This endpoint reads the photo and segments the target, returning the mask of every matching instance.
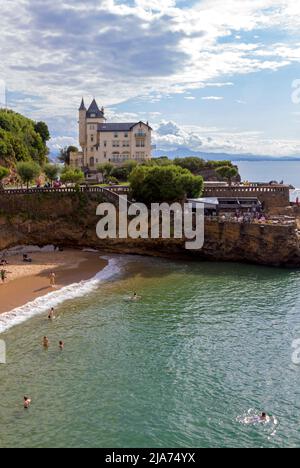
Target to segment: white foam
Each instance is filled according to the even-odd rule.
[[[100,284],[105,282],[110,279],[119,274],[121,270],[121,264],[119,260],[115,258],[109,258],[103,257],[110,262],[106,267],[93,278],[91,280],[85,281],[67,286],[57,291],[54,291],[50,293],[11,311],[0,315],[0,334],[17,325],[21,324],[34,316],[42,314],[54,307],[54,308],[66,301],[82,297],[92,292],[98,288]]]

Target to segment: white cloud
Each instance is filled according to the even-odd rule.
[[[224,97],[218,96],[207,96],[200,98],[203,100],[208,100],[219,101],[224,99]]]
[[[82,95],[97,96],[101,105],[112,106],[133,98],[146,100],[150,103],[155,104],[176,94],[184,94],[185,99],[192,100],[186,93],[200,88],[232,86],[236,76],[268,70],[276,71],[288,65],[300,62],[299,30],[300,26],[300,3],[292,0],[204,0],[189,2],[170,0],[122,0],[65,0],[61,2],[46,0],[2,0],[0,22],[0,78],[6,81],[14,108],[35,118],[48,120],[56,138],[64,131],[69,139],[77,132],[76,112]],[[208,144],[197,133],[192,135],[191,144]],[[210,89],[211,96],[207,96],[202,99],[223,100]],[[232,145],[226,140],[213,139],[216,145]],[[236,146],[246,147],[244,143],[235,138]],[[185,140],[187,136],[179,134],[171,136]],[[120,116],[135,120],[135,114]],[[121,118],[116,112],[111,114],[112,119]],[[268,41],[264,44],[263,39],[267,33]],[[250,147],[255,147],[254,143],[248,140]],[[265,142],[265,147],[269,148],[270,143]]]
[[[175,122],[162,121],[160,125],[156,126],[154,134],[154,142],[157,146],[157,149],[168,151],[173,151],[179,148],[188,148],[194,151],[213,153],[246,154],[250,153],[258,155],[270,155],[274,156],[295,155],[299,156],[300,152],[300,141],[291,139],[274,139],[266,138],[262,131],[251,131],[245,132],[231,131],[224,129],[219,129],[214,127],[180,126]]]
[[[218,86],[218,79],[228,75],[243,74],[267,69],[276,70],[300,59],[299,47],[295,47],[292,35],[299,30],[300,22],[299,6],[292,0],[200,0],[192,4],[167,0],[136,0],[129,4],[125,1],[103,0],[66,0],[54,4],[49,0],[10,0],[1,4],[0,30],[0,45],[1,51],[0,76],[7,80],[10,90],[37,96],[41,101],[36,108],[37,113],[72,113],[82,94],[96,95],[102,98],[104,105],[112,105],[140,95],[162,95],[183,92],[208,85]],[[286,43],[277,46],[243,42],[242,32],[269,31],[273,28],[289,32]],[[157,102],[158,96],[151,102]]]

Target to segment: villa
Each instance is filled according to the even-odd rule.
[[[141,122],[119,123],[107,123],[104,108],[99,109],[95,98],[87,110],[83,98],[79,111],[79,144],[82,150],[75,153],[71,153],[70,162],[71,166],[83,169],[87,176],[92,176],[97,174],[97,165],[105,163],[111,163],[115,165],[119,165],[129,160],[133,160],[140,163],[151,159],[151,141],[152,129],[148,123]]]

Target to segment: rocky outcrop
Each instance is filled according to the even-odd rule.
[[[86,247],[96,248],[106,252],[136,254],[176,258],[183,257],[196,260],[244,262],[264,265],[300,267],[300,245],[296,225],[272,225],[240,224],[232,222],[220,222],[207,220],[205,226],[205,245],[201,251],[186,251],[184,240],[150,240],[112,239],[100,240],[96,234],[96,225],[99,219],[96,215],[96,208],[100,200],[74,195],[41,195],[37,197],[30,195],[12,197],[4,203],[2,198],[0,212],[0,250],[19,245],[36,245],[43,246],[49,244],[81,248]]]

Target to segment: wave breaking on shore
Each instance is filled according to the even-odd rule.
[[[49,310],[53,307],[60,305],[66,301],[83,297],[97,289],[101,283],[103,283],[119,274],[121,270],[120,264],[117,259],[112,258],[102,257],[109,262],[107,266],[90,280],[83,281],[79,283],[75,283],[64,287],[59,290],[54,291],[44,296],[42,296],[20,307],[16,308],[9,312],[4,313],[0,315],[0,334],[15,326],[20,324],[37,315],[41,315]]]

